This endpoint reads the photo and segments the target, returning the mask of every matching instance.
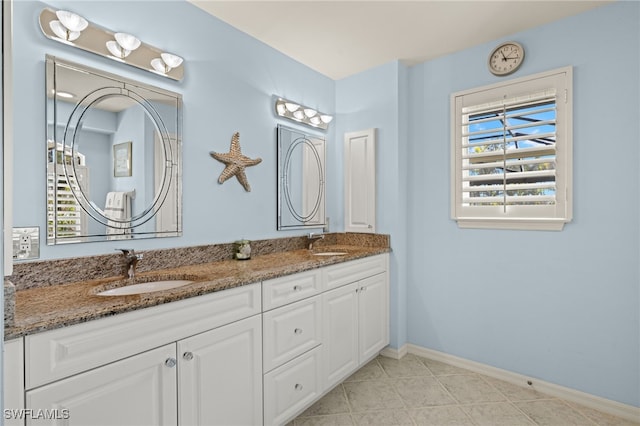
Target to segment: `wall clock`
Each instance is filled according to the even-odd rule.
[[[499,45],[490,53],[488,60],[488,65],[489,69],[494,75],[501,76],[509,75],[517,70],[521,66],[524,59],[525,52],[523,46],[516,42],[511,41]]]

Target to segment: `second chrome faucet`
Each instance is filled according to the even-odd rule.
[[[138,261],[142,259],[143,255],[142,253],[136,254],[134,249],[119,249],[124,255],[127,262],[127,275],[129,279],[133,279],[135,276],[136,269]]]

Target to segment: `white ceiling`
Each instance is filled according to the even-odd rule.
[[[418,63],[493,40],[597,7],[612,1],[564,0],[522,0],[500,1],[474,0],[458,1],[454,0],[374,1],[355,0],[341,1],[299,0],[271,1],[267,0],[249,1],[188,0],[207,12],[328,77],[337,80],[394,60],[400,60],[409,65]]]

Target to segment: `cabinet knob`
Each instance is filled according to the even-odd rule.
[[[294,285],[293,289],[294,291],[298,291],[302,290],[302,287],[299,285]]]
[[[188,351],[183,354],[183,358],[188,361],[192,360],[194,357],[193,353],[189,351]]]
[[[167,367],[172,368],[176,366],[177,362],[178,361],[174,358],[171,357],[166,359],[165,364]]]
[[[302,334],[303,332],[304,331],[300,328],[295,328],[294,331],[295,334],[298,335]]]
[[[298,391],[302,391],[303,389],[303,385],[301,384],[295,384],[294,389]]]
[[[368,229],[372,229],[373,227],[370,223],[368,226]]]

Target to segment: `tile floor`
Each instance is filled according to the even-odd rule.
[[[363,367],[291,422],[287,426],[312,425],[395,425],[518,426],[522,425],[585,426],[640,426],[640,424],[625,420],[521,387],[440,362],[408,354],[400,360],[380,356]]]

